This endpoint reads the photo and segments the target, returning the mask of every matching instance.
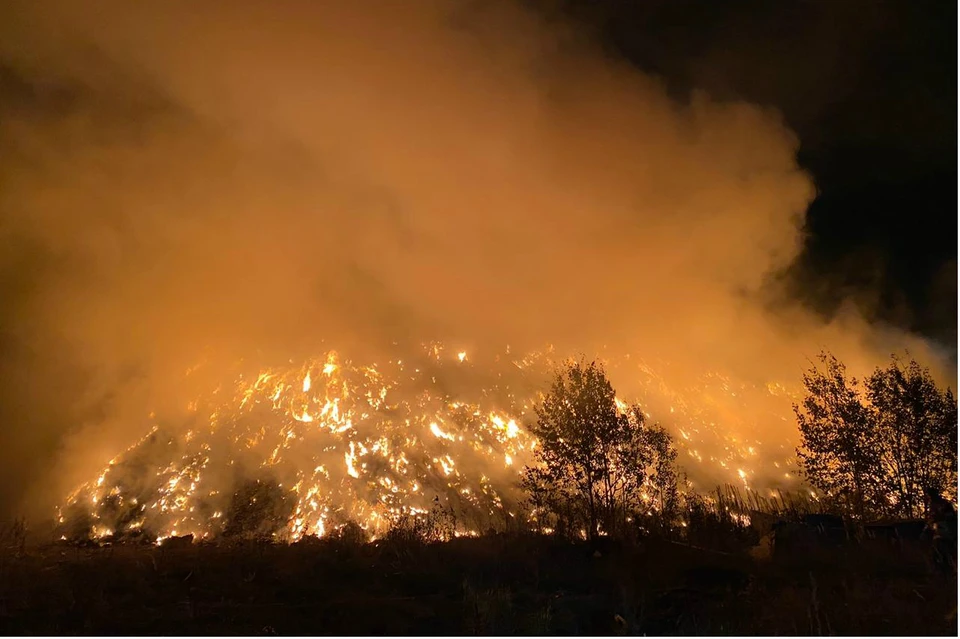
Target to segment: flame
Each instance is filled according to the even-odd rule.
[[[238,374],[233,383],[193,401],[197,418],[182,435],[161,432],[157,426],[109,463],[96,477],[69,495],[60,511],[61,522],[84,512],[94,519],[93,536],[119,531],[144,530],[160,540],[178,534],[217,535],[227,523],[238,471],[272,480],[292,506],[290,520],[282,534],[287,539],[328,534],[353,519],[375,537],[397,516],[428,512],[437,500],[470,515],[462,534],[499,520],[522,499],[516,481],[525,466],[532,463],[536,440],[524,426],[534,420],[533,409],[557,363],[548,352],[494,358],[486,377],[491,383],[449,395],[440,383],[445,373],[441,344],[427,346],[425,361],[354,364],[333,351],[303,366],[259,371],[251,376]],[[673,428],[687,473],[721,481],[738,480],[764,489],[794,482],[791,441],[760,443],[755,430],[770,420],[766,417],[751,429],[737,410],[749,401],[769,400],[777,407],[777,419],[789,414],[792,396],[778,383],[753,388],[711,372],[697,387],[672,388],[646,364],[626,359],[607,365],[612,378],[630,370],[645,410]],[[764,462],[777,467],[768,474],[781,483],[764,486],[756,467]],[[617,396],[618,410],[627,411],[629,403]],[[487,370],[476,361],[473,370]],[[456,363],[467,359],[461,350]]]
[[[436,437],[449,440],[450,441],[454,441],[455,437],[453,435],[443,432],[435,422],[430,424],[430,430]]]

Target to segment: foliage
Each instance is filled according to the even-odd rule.
[[[592,539],[600,533],[622,534],[626,522],[637,512],[648,512],[676,502],[675,454],[668,434],[658,426],[647,426],[639,406],[619,406],[613,388],[600,364],[580,361],[569,365],[557,374],[550,391],[536,408],[537,422],[530,429],[539,441],[536,451],[538,466],[526,468],[523,483],[536,513],[549,514],[559,534],[573,534],[584,529]]]
[[[862,387],[858,379],[848,376],[845,366],[831,355],[822,352],[818,358],[825,369],[812,368],[803,375],[803,384],[807,392],[801,406],[794,405],[801,437],[801,445],[797,451],[800,465],[807,480],[830,498],[844,500],[851,511],[862,518],[868,508],[878,506],[869,502],[878,495],[880,459],[876,433],[870,411],[864,404]]]
[[[916,517],[922,513],[922,490],[928,486],[943,490],[957,483],[957,408],[952,392],[938,387],[929,372],[912,359],[907,365],[895,356],[887,368],[878,368],[863,382],[847,375],[846,367],[831,355],[824,353],[818,357],[824,368],[811,368],[803,377],[806,395],[801,404],[794,407],[801,435],[801,445],[797,451],[801,467],[808,482],[824,493],[826,499],[837,507],[861,518],[868,516]]]
[[[873,408],[884,473],[883,489],[892,501],[890,509],[901,516],[918,516],[923,511],[923,490],[929,486],[940,492],[954,492],[956,488],[957,462],[957,405],[951,390],[938,388],[930,373],[913,360],[905,364],[895,356],[887,368],[877,370],[866,382],[868,399]]]
[[[644,426],[644,440],[648,450],[649,463],[645,470],[644,488],[641,497],[642,506],[633,514],[638,519],[645,522],[648,528],[656,528],[665,533],[671,531],[679,520],[683,510],[682,498],[679,486],[687,480],[680,475],[676,462],[677,454],[672,438],[666,430],[658,424]]]

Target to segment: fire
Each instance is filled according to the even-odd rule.
[[[302,388],[302,392],[306,393],[310,391],[311,385],[311,381],[310,372],[308,371],[303,381]]]
[[[484,529],[521,501],[517,480],[524,467],[532,462],[536,441],[524,426],[536,418],[532,410],[556,363],[542,353],[494,358],[486,377],[491,383],[451,396],[442,383],[459,368],[446,368],[439,344],[426,348],[426,361],[355,364],[333,352],[296,368],[264,370],[253,376],[238,375],[232,384],[194,401],[196,420],[178,434],[162,432],[158,426],[113,460],[96,477],[69,496],[59,515],[68,522],[81,514],[92,519],[90,533],[95,536],[142,530],[161,539],[178,534],[217,536],[227,521],[238,477],[256,477],[272,483],[290,506],[290,518],[282,537],[293,541],[305,535],[325,535],[353,520],[375,536],[400,515],[427,512],[438,501],[464,515],[466,530]],[[707,477],[706,482],[754,478],[759,485],[762,474],[745,468],[761,462],[761,452],[769,450],[748,427],[735,408],[760,397],[779,406],[779,418],[788,413],[791,398],[780,384],[753,388],[710,374],[699,387],[674,391],[641,362],[637,397],[679,437],[680,461],[692,477]],[[791,441],[773,447],[778,471],[769,473],[783,483],[795,480],[783,469],[792,463]],[[623,375],[624,363],[612,362],[607,368],[615,382]],[[626,411],[628,403],[617,397],[618,408]],[[461,350],[455,363],[467,359]]]
[[[443,432],[435,422],[430,424],[430,430],[436,437],[452,441],[456,438],[453,435]]]
[[[360,476],[356,468],[356,461],[357,457],[353,441],[350,443],[350,451],[344,454],[345,459],[347,474],[355,479],[359,479]]]

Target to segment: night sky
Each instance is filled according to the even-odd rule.
[[[957,331],[957,76],[956,3],[927,0],[784,0],[732,0],[718,3],[707,0],[569,0],[561,5],[601,37],[612,55],[622,55],[644,71],[657,75],[681,98],[693,90],[704,90],[720,98],[743,99],[777,108],[800,139],[799,162],[814,178],[819,194],[807,213],[805,252],[786,276],[796,294],[828,316],[843,299],[854,299],[865,315],[926,334],[955,350]]]

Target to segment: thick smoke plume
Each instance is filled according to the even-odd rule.
[[[388,346],[440,339],[467,349],[555,346],[589,354],[603,350],[667,358],[678,382],[714,368],[757,382],[796,382],[807,358],[827,346],[856,367],[872,365],[910,340],[870,329],[853,317],[827,325],[771,295],[771,277],[791,263],[802,246],[803,217],[815,186],[796,164],[797,141],[772,111],[744,103],[716,103],[704,94],[673,102],[657,81],[605,56],[566,27],[550,25],[511,4],[430,0],[342,2],[47,2],[5,2],[0,23],[0,89],[2,362],[2,511],[45,511],[67,489],[144,433],[148,411],[173,420],[197,390],[212,386],[239,358],[259,367],[339,348],[376,357]],[[613,380],[628,391],[630,379]]]

